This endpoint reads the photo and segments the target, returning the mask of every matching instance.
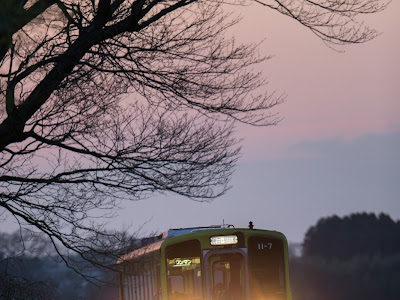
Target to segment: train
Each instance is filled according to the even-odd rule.
[[[255,229],[251,221],[248,228],[236,228],[231,225],[225,225],[171,229],[157,236],[147,239],[143,246],[120,257],[117,262],[119,299],[124,300],[292,300],[289,278],[288,253],[288,246],[286,237],[282,233],[275,231]]]

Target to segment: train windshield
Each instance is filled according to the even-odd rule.
[[[284,251],[284,246],[282,240],[278,239],[262,237],[251,237],[248,241],[249,271],[250,291],[251,299],[286,299],[285,278]]]
[[[168,288],[168,300],[189,300],[202,299],[201,263],[201,249],[199,241],[195,240],[191,240],[166,247],[167,278]]]

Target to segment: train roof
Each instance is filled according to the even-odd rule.
[[[152,237],[148,237],[140,239],[137,242],[138,249],[132,251],[122,256],[118,259],[117,264],[130,260],[136,257],[139,257],[145,254],[158,250],[161,246],[164,241],[169,238],[180,236],[196,232],[217,229],[221,229],[234,228],[234,225],[211,225],[213,226],[202,227],[198,227],[180,228],[170,229],[157,236]]]
[[[223,229],[234,228],[234,226],[233,225],[229,225],[223,224],[225,225],[213,225],[205,227],[196,227],[182,228],[170,229],[162,234],[162,239],[184,235],[191,233],[208,230]]]
[[[236,228],[232,225],[228,224],[221,225],[214,225],[203,227],[198,227],[180,228],[170,229],[157,236],[140,239],[137,242],[138,249],[132,251],[122,256],[118,259],[117,264],[125,262],[160,249],[164,241],[170,238],[181,236],[193,233],[197,233],[203,231],[221,230],[228,229],[241,231],[242,230],[257,230],[252,227],[246,228]],[[261,230],[264,231],[269,231],[267,230]]]

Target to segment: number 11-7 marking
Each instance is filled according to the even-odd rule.
[[[272,249],[272,243],[262,244],[264,243],[260,243],[258,244],[258,248],[259,250],[268,249]]]

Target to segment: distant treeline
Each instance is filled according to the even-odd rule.
[[[342,218],[334,216],[321,219],[307,231],[302,247],[302,254],[291,255],[290,262],[290,272],[293,300],[398,300],[400,293],[400,221],[394,221],[386,214],[379,215],[363,213],[357,213]],[[29,244],[21,244],[20,231],[12,234],[0,233],[0,299],[42,300],[51,299],[63,300],[78,299],[109,300],[118,299],[117,291],[111,282],[116,279],[114,274],[106,274],[104,279],[112,285],[100,288],[89,283],[81,276],[63,264],[46,241],[33,234]]]
[[[80,269],[74,270],[66,266],[54,249],[48,240],[42,238],[42,236],[28,231],[17,231],[13,233],[0,233],[0,300],[72,300],[76,299],[103,300],[109,300],[118,299],[117,289],[115,288],[116,276],[112,273],[107,274],[97,269],[90,268],[87,262],[77,256],[71,258]],[[92,279],[97,285],[90,283],[87,279]],[[81,274],[86,274],[86,280]],[[104,282],[99,281],[94,279],[104,280]]]
[[[293,300],[362,300],[399,299],[400,291],[400,221],[394,221],[386,214],[377,215],[370,213],[356,213],[342,218],[335,216],[320,219],[315,226],[311,227],[307,232],[302,247],[302,254],[298,256],[292,256],[290,262],[290,269]]]

